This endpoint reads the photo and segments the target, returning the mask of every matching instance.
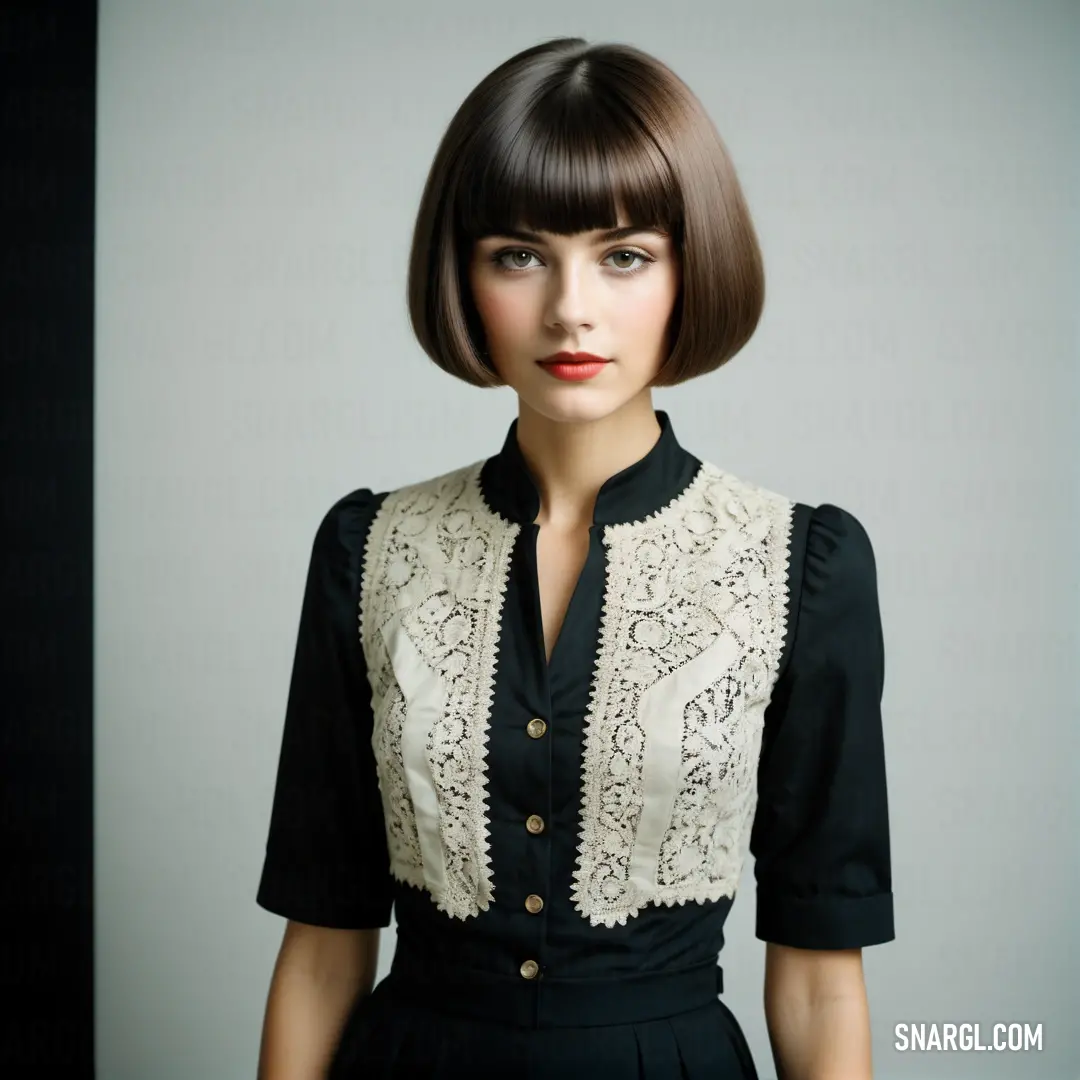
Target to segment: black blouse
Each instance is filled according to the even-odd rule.
[[[588,553],[550,662],[546,662],[536,576],[539,496],[511,426],[501,452],[484,462],[479,483],[488,508],[522,527],[513,548],[502,613],[487,742],[488,818],[493,900],[473,918],[450,918],[423,888],[401,883],[392,874],[373,743],[372,688],[359,629],[366,540],[386,495],[359,488],[332,505],[315,534],[304,594],[266,851],[256,902],[265,909],[299,922],[338,928],[387,927],[394,909],[399,939],[439,962],[513,975],[527,958],[560,977],[583,977],[665,969],[716,959],[733,896],[702,902],[647,905],[615,926],[594,925],[572,905],[582,800],[583,719],[590,705],[607,570],[603,528],[648,518],[686,489],[703,463],[680,446],[666,413],[658,412],[662,435],[648,455],[606,482],[597,497]],[[787,620],[776,680],[764,714],[750,850],[755,860],[757,938],[792,946],[833,950],[872,945],[894,938],[886,784],[881,711],[884,659],[874,556],[867,533],[853,515],[837,506],[792,504]],[[522,733],[541,717],[544,736]],[[532,816],[543,820],[540,834],[523,826]]]

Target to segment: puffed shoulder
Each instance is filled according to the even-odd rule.
[[[322,517],[316,537],[329,548],[339,547],[343,552],[354,552],[362,547],[372,520],[384,496],[368,488],[358,488],[337,499]]]
[[[812,510],[808,524],[797,623],[812,622],[818,632],[799,635],[804,648],[828,640],[827,628],[831,627],[863,630],[876,636],[875,643],[879,649],[883,648],[878,602],[876,557],[867,530],[853,513],[835,504],[823,503]]]
[[[317,528],[312,551],[312,568],[321,567],[324,580],[331,581],[353,593],[358,590],[362,571],[367,537],[374,518],[385,495],[376,493],[368,488],[359,488],[337,499],[324,515]]]
[[[804,587],[819,592],[829,589],[837,602],[856,602],[866,594],[866,586],[876,581],[876,562],[868,532],[854,514],[834,504],[824,503],[812,510],[808,527],[804,577]]]

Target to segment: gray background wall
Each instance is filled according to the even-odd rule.
[[[410,337],[403,299],[407,245],[421,187],[438,140],[460,100],[493,66],[523,47],[563,33],[638,44],[672,65],[706,103],[739,168],[764,246],[770,292],[760,329],[742,354],[714,377],[656,395],[687,447],[737,474],[806,502],[834,501],[859,515],[875,543],[887,650],[885,701],[898,940],[865,951],[877,1077],[1080,1077],[1076,1008],[1077,451],[1078,285],[1077,124],[1080,10],[1071,2],[777,2],[459,4],[104,0],[101,6],[97,248],[96,847],[98,1075],[109,1080],[227,1080],[253,1077],[263,1008],[283,921],[255,906],[306,562],[317,522],[334,499],[360,485],[384,490],[496,452],[515,409],[510,390],[479,392],[439,372]],[[753,938],[753,883],[749,864],[724,955],[728,1002],[746,1029],[764,1078],[773,1074],[761,1002],[764,945]],[[892,1044],[897,1022],[1041,1022],[1042,1053],[900,1053]],[[384,932],[380,978],[394,947]]]

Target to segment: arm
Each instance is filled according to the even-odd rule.
[[[357,999],[370,993],[374,985],[378,954],[379,929],[346,930],[307,925],[289,919],[276,962],[268,996],[261,1041],[258,1080],[323,1080],[349,1013]]]
[[[264,862],[256,898],[261,907],[288,920],[270,985],[263,1026],[258,1077],[262,1080],[323,1080],[353,1005],[374,987],[380,928],[390,926],[393,896],[384,821],[372,744],[373,718],[357,616],[366,533],[379,501],[366,488],[340,499],[323,518],[313,542],[298,631]]]
[[[759,774],[759,797],[751,840],[757,883],[756,937],[766,942],[765,1012],[779,1080],[869,1080],[872,1074],[869,1014],[862,962],[862,948],[895,939],[883,722],[884,650],[873,549],[865,529],[851,513],[825,503],[810,513],[797,512],[806,530],[793,529],[793,566],[802,554],[803,574],[793,575],[787,665],[780,672],[766,714]]]
[[[872,1080],[871,1040],[868,1005],[863,975],[861,948],[822,950],[789,947],[769,942],[766,946],[765,984],[764,995],[767,1026],[779,1080]]]

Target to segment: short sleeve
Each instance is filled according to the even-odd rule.
[[[373,721],[370,690],[359,631],[360,576],[367,534],[381,497],[363,488],[339,500],[327,513],[317,529],[311,552],[301,610],[264,861],[255,902],[264,909],[299,922],[337,928],[388,927],[393,897],[383,814],[371,741]]]
[[[877,591],[875,558],[867,532],[852,513],[825,503],[807,512],[801,563],[796,561],[798,545],[793,538],[788,647],[765,717],[758,780],[758,801],[749,845],[756,862],[756,937],[768,942],[813,949],[856,948],[890,941],[895,937],[881,700],[884,686],[884,649]]]

